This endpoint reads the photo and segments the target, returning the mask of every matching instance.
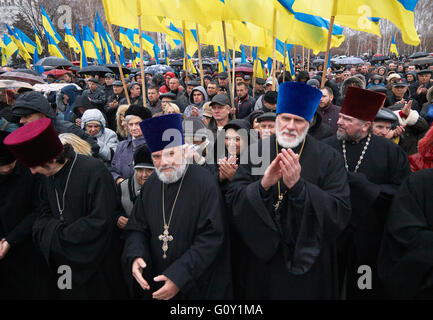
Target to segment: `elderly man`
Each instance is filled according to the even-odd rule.
[[[276,114],[273,112],[267,112],[257,117],[257,122],[259,123],[259,127],[260,139],[264,139],[271,136],[275,134],[275,126]]]
[[[418,106],[421,108],[426,101],[427,103],[427,97],[426,99],[428,89],[433,86],[433,84],[430,80],[433,72],[427,69],[423,69],[425,70],[418,71],[417,75],[418,77],[418,81],[411,85],[411,96],[418,102]]]
[[[87,97],[90,103],[96,108],[102,111],[106,103],[106,97],[104,92],[99,85],[99,81],[95,78],[91,78],[87,81],[88,89],[84,90],[82,94],[82,96]]]
[[[75,153],[70,143],[63,146],[49,119],[44,118],[28,124],[16,130],[3,141],[18,160],[34,174],[42,174],[39,213],[33,227],[33,241],[43,255],[48,266],[56,273],[66,267],[70,280],[65,282],[55,278],[47,284],[57,285],[57,293],[61,299],[115,299],[127,297],[119,265],[120,249],[119,236],[115,233],[116,203],[116,190],[108,170],[99,160]]]
[[[256,102],[253,97],[251,97],[248,93],[248,85],[243,82],[238,82],[236,88],[237,96],[235,99],[235,109],[236,118],[239,119],[243,119],[249,116],[249,114],[253,111],[254,111],[255,102]]]
[[[371,127],[378,111],[383,105],[386,98],[384,94],[354,87],[348,87],[339,118],[337,136],[323,140],[343,155],[351,190],[352,217],[349,226],[339,240],[340,260],[342,264],[340,271],[346,273],[345,280],[345,287],[347,291],[347,298],[379,298],[383,295],[382,286],[377,276],[376,261],[387,213],[393,196],[403,181],[411,173],[406,153],[397,145],[389,140],[371,133]],[[363,290],[364,286],[358,286],[359,277],[358,268],[363,265],[369,267],[372,287],[367,290]]]
[[[103,90],[105,94],[106,100],[111,96],[113,95],[113,84],[115,80],[114,75],[115,74],[110,73],[106,73],[104,79],[104,85],[102,86],[102,90]]]
[[[118,184],[133,175],[134,171],[133,164],[133,155],[136,149],[141,145],[145,143],[139,124],[145,119],[149,118],[152,116],[149,109],[138,105],[131,105],[125,113],[125,121],[127,125],[129,134],[127,139],[119,143],[111,163],[110,171],[117,185]]]
[[[116,117],[117,108],[118,108],[120,100],[122,100],[125,96],[122,82],[118,80],[117,80],[113,82],[112,86],[113,90],[113,94],[107,99],[107,103],[105,107],[105,113],[107,117],[107,127],[115,131],[117,130]]]
[[[237,270],[235,277],[237,298],[260,300],[265,299],[328,299],[337,298],[336,250],[336,238],[348,223],[350,216],[349,188],[342,158],[337,152],[307,135],[309,124],[318,106],[322,94],[319,90],[303,83],[285,82],[280,87],[276,115],[276,134],[261,140],[257,144],[250,147],[249,159],[245,159],[245,154],[241,155],[240,164],[226,195],[226,200],[231,206],[232,212],[231,219],[235,232],[233,236],[240,237]]]
[[[227,95],[223,94],[217,94],[211,101],[210,105],[212,112],[212,118],[208,126],[208,129],[211,130],[214,135],[215,140],[216,139],[217,133],[222,130],[225,125],[231,120],[231,108],[229,104],[230,103]]]
[[[231,297],[231,282],[229,250],[223,212],[224,208],[223,200],[216,181],[209,171],[197,165],[187,163],[182,128],[182,118],[180,114],[171,114],[144,120],[141,126],[147,144],[151,152],[156,174],[152,175],[145,184],[140,195],[135,204],[126,228],[126,239],[123,260],[125,267],[141,287],[141,294],[147,294],[149,298],[161,300],[178,299],[226,299]]]

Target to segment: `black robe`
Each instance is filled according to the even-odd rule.
[[[4,258],[0,262],[0,299],[40,299],[49,298],[51,294],[50,288],[47,282],[50,276],[48,268],[41,254],[34,246],[32,242],[32,230],[33,224],[37,216],[38,201],[38,192],[40,184],[40,175],[31,175],[31,171],[17,162],[11,173],[7,175],[0,175],[0,239],[5,238],[10,245],[10,249]]]
[[[340,237],[338,241],[340,260],[342,264],[340,268],[342,273],[340,275],[343,279],[345,270],[347,270],[346,282],[347,298],[352,299],[383,298],[383,287],[377,275],[377,257],[385,223],[392,198],[402,183],[411,173],[406,153],[396,144],[392,141],[372,134],[371,140],[357,172],[353,172],[368,138],[361,139],[360,143],[346,142],[346,154],[349,171],[348,176],[351,192],[352,217],[348,227]],[[373,277],[371,290],[359,290],[358,285],[358,280],[361,276],[357,271],[362,264],[371,267]],[[342,153],[342,143],[334,136],[323,141]]]
[[[308,135],[300,160],[302,168],[300,181],[289,191],[281,179],[281,192],[285,195],[279,209],[275,214],[273,205],[277,202],[278,195],[277,184],[266,191],[260,186],[262,175],[253,175],[252,169],[257,166],[252,163],[250,157],[248,164],[240,164],[226,195],[227,202],[233,207],[231,221],[241,240],[240,256],[236,284],[237,298],[246,299],[332,299],[337,298],[337,267],[335,244],[336,237],[346,226],[350,218],[349,188],[342,158],[335,150]],[[258,142],[259,157],[266,150],[263,146],[266,141],[270,142],[270,161],[276,158],[276,139],[274,135]],[[293,152],[300,152],[300,145]],[[254,152],[254,146],[250,149]]]
[[[147,265],[143,273],[150,286],[150,292],[141,290],[145,298],[151,297],[151,293],[156,291],[164,284],[152,282],[155,276],[163,274],[173,281],[181,289],[174,299],[228,299],[232,297],[229,242],[223,208],[223,199],[215,179],[207,169],[194,165],[189,165],[178,197],[169,228],[169,234],[173,236],[173,240],[168,243],[167,259],[163,259],[162,241],[157,238],[163,231],[162,200],[162,184],[156,173],[152,174],[143,186],[140,196],[135,203],[131,216],[126,227],[125,245],[122,259],[125,271],[129,276],[128,280],[135,282],[131,277],[132,264],[136,257],[142,257]],[[165,207],[166,221],[168,221],[175,196],[179,187],[181,179],[175,183],[165,185]]]
[[[378,262],[379,270],[379,276],[383,279],[387,293],[393,298],[414,299],[433,299],[433,255],[432,251],[433,245],[433,169],[426,169],[415,173],[406,180],[395,196],[386,225]]]
[[[51,268],[55,273],[60,265],[68,265],[72,271],[72,290],[58,290],[59,297],[66,299],[116,299],[126,297],[126,289],[121,272],[120,257],[121,249],[116,224],[117,210],[116,192],[114,183],[110,173],[101,161],[87,156],[79,155],[72,171],[66,196],[63,215],[65,220],[61,222],[54,188],[58,190],[60,205],[63,206],[62,197],[68,174],[74,159],[69,160],[61,170],[52,177],[44,177],[42,182],[40,215],[35,222],[33,230],[33,238],[35,243],[40,249]]]

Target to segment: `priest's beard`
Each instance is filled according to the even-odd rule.
[[[280,132],[278,127],[278,123],[276,120],[276,135],[278,143],[278,144],[284,148],[296,148],[305,138],[308,133],[309,127],[308,125],[303,131],[299,136],[295,130],[291,130],[285,129],[281,132]],[[289,138],[285,136],[282,134],[283,132],[294,135],[297,136],[294,138]]]
[[[158,168],[155,167],[155,172],[157,173],[158,177],[163,183],[168,184],[174,183],[178,181],[182,176],[183,175],[187,164],[185,160],[179,167],[171,166],[166,166]],[[173,168],[173,171],[169,173],[163,172],[162,171],[163,169]]]
[[[352,135],[348,135],[347,132],[343,131],[344,132],[337,130],[336,135],[337,139],[341,141],[341,140],[350,141],[356,141],[362,138],[362,133],[363,132],[359,131]]]

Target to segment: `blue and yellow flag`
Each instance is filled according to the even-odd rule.
[[[123,47],[128,49],[132,49],[134,48],[133,41],[133,36],[131,40],[126,30],[122,27],[120,27],[119,34],[119,40],[121,44],[122,42]],[[132,32],[131,34],[133,34]]]
[[[92,58],[97,60],[99,64],[103,64],[101,57],[94,41],[93,36],[88,26],[84,26],[83,29],[83,48],[85,52],[86,57]]]
[[[318,15],[322,17],[330,19],[334,14],[336,23],[349,27],[356,30],[371,32],[367,30],[372,26],[372,18],[382,18],[391,21],[395,26],[401,30],[403,41],[408,44],[417,46],[420,42],[415,26],[414,11],[418,0],[384,0],[380,1],[374,0],[357,0],[345,1],[323,0],[277,0],[288,3],[297,12],[301,12],[313,15]],[[333,7],[336,2],[337,6]]]
[[[247,63],[245,52],[244,47],[243,45],[241,48],[241,63]]]
[[[76,38],[78,42],[80,45],[81,50],[79,51],[81,52],[80,57],[80,68],[82,68],[88,66],[87,60],[85,52],[83,45],[83,40],[78,24],[76,26]]]
[[[65,22],[64,26],[65,28],[65,42],[69,45],[67,46],[73,49],[75,53],[79,54],[81,51],[81,47],[77,40],[70,29],[68,27]]]
[[[15,44],[18,48],[19,52],[19,55],[25,60],[28,67],[30,66],[30,61],[32,58],[23,44],[19,38],[15,33],[10,27],[10,26],[6,24],[6,26],[10,35],[10,37]]]
[[[42,23],[45,30],[45,33],[50,35],[57,45],[62,39],[54,27],[50,19],[42,6],[41,5],[42,19]]]
[[[15,27],[14,30],[14,31],[16,35],[29,53],[33,53],[36,47],[37,47],[35,43],[26,35],[20,30],[19,29]]]
[[[165,62],[168,67],[170,65],[168,56],[166,44],[164,44],[164,48]]]
[[[394,37],[393,36],[390,48],[390,52],[395,54],[398,59],[399,56],[398,51],[396,45]]]
[[[48,32],[45,35],[47,39],[48,43],[48,51],[50,55],[65,59],[67,60],[67,59],[63,54],[55,41]]]
[[[3,66],[7,65],[6,47],[6,46],[1,38],[0,39],[0,54],[1,58],[0,60],[1,66]]]
[[[5,53],[8,59],[10,57],[20,49],[18,47],[7,34],[4,34],[3,40],[4,43]]]
[[[35,26],[34,25],[34,30],[35,42],[37,46],[37,50],[39,55],[42,54],[43,50],[41,43],[41,41],[39,37]]]
[[[218,73],[225,72],[226,72],[225,61],[222,55],[220,46],[218,46]]]

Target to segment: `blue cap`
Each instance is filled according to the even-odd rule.
[[[320,102],[323,93],[318,89],[309,85],[297,82],[284,82],[279,86],[276,114],[287,113],[293,114],[301,117],[305,119],[309,122],[311,121]]]
[[[182,124],[182,118],[181,114],[174,113],[155,117],[144,120],[140,124],[143,136],[151,153],[163,150],[164,149],[183,145],[185,143]]]

